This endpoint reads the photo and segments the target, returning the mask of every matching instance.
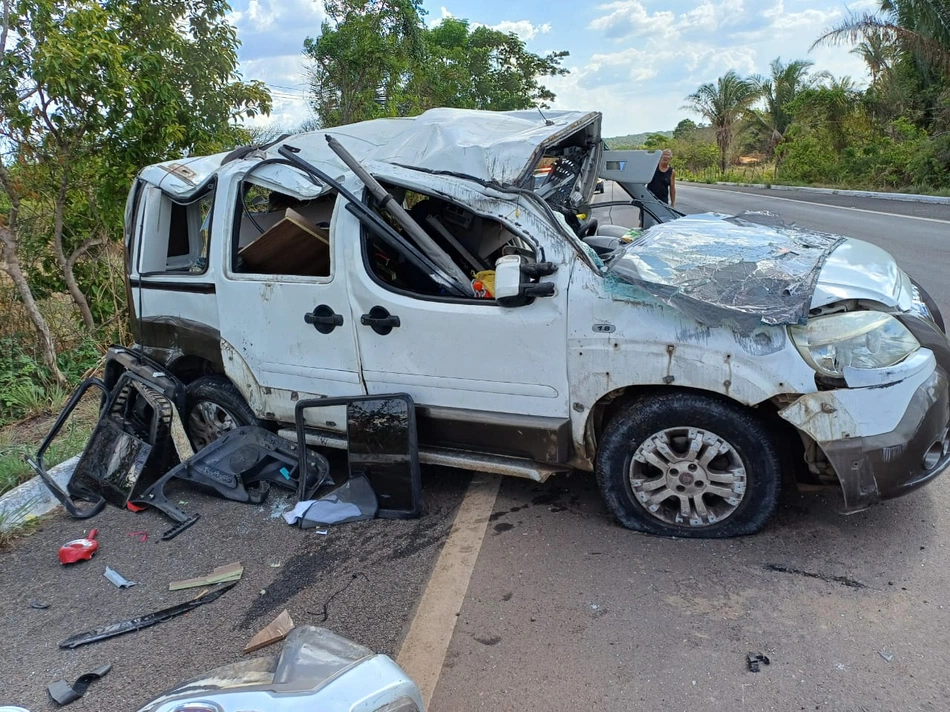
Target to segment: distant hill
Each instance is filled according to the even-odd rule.
[[[674,131],[653,131],[607,138],[604,139],[607,144],[610,148],[633,147],[641,145],[645,141],[647,137],[655,134],[659,134],[668,137],[672,137]]]

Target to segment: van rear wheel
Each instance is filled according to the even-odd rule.
[[[187,386],[185,428],[194,449],[198,451],[229,431],[242,426],[260,424],[250,407],[234,386],[227,378],[220,376],[208,376],[197,379]]]
[[[596,474],[605,503],[618,522],[628,528],[657,535],[696,538],[720,538],[753,534],[765,526],[777,507],[782,481],[779,452],[769,428],[749,410],[723,399],[689,392],[672,392],[637,400],[622,408],[604,429],[597,457]]]

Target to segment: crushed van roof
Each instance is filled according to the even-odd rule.
[[[327,134],[337,138],[354,157],[361,161],[376,161],[426,170],[467,176],[480,181],[507,184],[518,183],[532,170],[546,146],[600,120],[599,112],[552,111],[542,114],[537,110],[502,112],[441,108],[430,110],[416,117],[378,119],[291,136],[266,150],[267,158],[277,158],[280,146],[289,145],[299,148],[301,157],[333,174],[348,170],[328,147],[325,138]],[[171,195],[188,195],[219,169],[227,152],[212,156],[185,158],[157,164],[163,172],[160,187]],[[248,158],[259,158],[261,154],[256,152]]]

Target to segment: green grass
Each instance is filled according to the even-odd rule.
[[[0,430],[0,495],[32,477],[34,473],[25,461],[25,456],[33,457],[55,421],[55,416],[47,416],[9,425]],[[45,454],[45,466],[49,468],[66,460],[82,451],[96,423],[97,415],[96,402],[82,402]]]

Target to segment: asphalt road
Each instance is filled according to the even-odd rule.
[[[577,473],[541,484],[505,479],[494,504],[447,650],[440,656],[430,711],[505,710],[725,710],[934,711],[950,709],[950,478],[851,518],[838,515],[835,494],[787,492],[775,520],[757,537],[713,542],[656,539],[627,531],[610,523],[591,478]],[[10,551],[0,553],[0,628],[0,704],[19,704],[35,711],[55,708],[46,698],[45,686],[61,677],[71,680],[108,660],[115,668],[70,710],[132,709],[169,686],[216,665],[235,661],[249,638],[286,607],[297,623],[321,625],[394,656],[413,622],[433,567],[442,567],[440,556],[470,479],[464,472],[424,469],[425,516],[408,522],[378,520],[334,527],[326,537],[293,529],[272,516],[280,507],[234,504],[182,490],[175,496],[203,518],[171,543],[158,540],[168,523],[154,511],[136,515],[111,508],[88,524],[54,515]],[[690,212],[771,210],[800,225],[861,237],[889,248],[947,309],[950,295],[943,278],[950,222],[950,206],[924,214],[902,214],[920,207],[881,201],[856,204],[863,212],[820,202],[825,196],[780,200],[750,192],[680,185],[678,207]],[[188,592],[168,593],[168,581],[202,574],[237,559],[246,566],[242,582],[218,601],[150,629],[66,652],[56,643],[72,634],[189,599]],[[55,558],[58,545],[81,534],[90,524],[100,529],[101,548],[92,561],[64,569]],[[102,576],[106,564],[138,584],[120,592]],[[765,652],[772,662],[756,675],[745,668],[747,652]],[[635,225],[635,210],[613,209],[615,223]],[[50,605],[44,610],[32,609],[31,601]],[[147,542],[130,534],[147,530]]]
[[[591,478],[576,474],[540,485],[514,480],[504,481],[431,705],[433,712],[460,710],[686,710],[883,712],[950,710],[950,502],[950,480],[943,479],[907,497],[849,517],[838,514],[835,493],[785,493],[777,518],[758,536],[728,541],[662,540],[623,530],[609,521]],[[769,210],[803,226],[865,239],[888,248],[934,295],[946,311],[950,297],[944,273],[950,248],[950,221],[950,210],[877,200],[855,202],[856,210],[836,205],[842,198],[782,193],[783,197],[681,184],[677,207],[686,212]],[[764,652],[772,663],[757,674],[747,670],[746,654]],[[637,225],[636,210],[614,208],[610,214],[616,224]]]

